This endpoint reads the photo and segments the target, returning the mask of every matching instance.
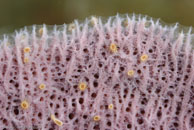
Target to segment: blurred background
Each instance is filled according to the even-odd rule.
[[[109,16],[116,15],[117,12],[121,14],[131,13],[142,14],[150,16],[155,18],[159,18],[167,23],[173,23],[178,22],[185,26],[194,26],[194,0],[0,0],[0,34],[9,33],[14,32],[15,29],[19,29],[29,25],[38,24],[43,24],[43,23],[51,25],[58,24],[71,23],[74,19],[78,19],[83,20],[87,17],[92,15],[101,16]]]

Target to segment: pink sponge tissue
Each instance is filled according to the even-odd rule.
[[[181,27],[177,24],[173,25],[166,25],[158,21],[146,16],[125,14],[106,18],[96,17],[91,17],[81,22],[76,20],[72,23],[67,25],[54,26],[38,25],[24,28],[11,35],[4,35],[0,42],[0,130],[129,130],[194,130],[194,35],[189,27],[186,32],[185,27]]]

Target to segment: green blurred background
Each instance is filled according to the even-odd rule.
[[[25,26],[36,24],[43,24],[43,23],[51,25],[58,24],[70,23],[75,19],[80,19],[82,20],[87,17],[92,15],[103,16],[111,16],[116,14],[117,12],[123,14],[128,13],[145,14],[155,18],[159,18],[164,21],[168,23],[173,23],[178,22],[185,26],[194,26],[194,0],[0,0],[0,34],[14,32],[15,29],[21,28]]]

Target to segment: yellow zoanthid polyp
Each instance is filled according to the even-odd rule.
[[[134,76],[134,72],[135,74],[134,70],[129,70],[127,73],[127,75],[131,77]]]
[[[111,109],[113,109],[114,105],[113,104],[109,104],[108,108]]]
[[[87,87],[86,83],[82,82],[79,84],[79,89],[82,91],[84,91]]]
[[[51,119],[54,120],[55,118],[55,117],[52,113],[51,115]]]
[[[56,125],[61,126],[63,125],[63,122],[58,119],[57,119],[52,113],[51,118]]]
[[[25,47],[23,51],[25,52],[23,53],[29,53],[31,51],[30,47]]]
[[[95,121],[99,121],[100,120],[100,116],[98,115],[97,115],[93,117],[94,122]]]
[[[21,105],[22,109],[28,109],[29,107],[29,103],[25,100],[21,102]]]
[[[29,58],[27,57],[24,58],[24,63],[28,63],[29,62]]]
[[[94,16],[92,16],[90,21],[93,26],[98,23],[98,18]]]
[[[144,62],[148,60],[148,55],[147,54],[143,54],[140,58],[141,61]]]
[[[73,31],[76,27],[77,26],[73,23],[71,23],[70,25],[69,23],[68,29],[69,31]]]
[[[57,124],[58,126],[62,126],[63,124],[63,122],[57,119],[54,120],[55,124]]]
[[[43,32],[43,28],[40,28],[39,31],[40,36],[42,36]]]
[[[123,21],[124,28],[125,27],[127,27],[129,23],[127,19]]]
[[[46,85],[42,83],[39,85],[39,89],[43,90],[46,86]]]
[[[117,45],[115,43],[111,43],[109,48],[111,52],[115,53],[116,51],[117,53]]]

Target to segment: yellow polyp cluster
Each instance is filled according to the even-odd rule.
[[[23,63],[28,63],[29,62],[29,58],[27,57],[25,57],[23,61],[25,62]]]
[[[117,52],[117,45],[115,43],[111,43],[109,49],[110,47],[110,51],[114,53]]]
[[[30,47],[25,47],[23,51],[25,52],[23,53],[29,53],[31,51]]]
[[[39,31],[40,36],[42,36],[43,32],[43,28],[40,28]]]
[[[39,89],[43,90],[44,88],[45,90],[46,85],[42,83],[42,84],[39,85]]]
[[[83,83],[83,82],[79,84],[79,89],[82,91],[84,91],[87,87],[86,83]]]
[[[21,102],[21,107],[24,109],[28,109],[29,107],[29,103],[25,100]]]
[[[94,122],[95,121],[99,121],[100,120],[100,116],[98,115],[97,115],[93,117]]]
[[[140,58],[141,61],[144,62],[148,60],[148,55],[147,54],[143,54]]]
[[[113,104],[109,104],[108,109],[113,109],[114,105]]]
[[[134,72],[135,74],[134,70],[129,70],[127,73],[127,75],[131,77],[134,76]]]
[[[57,119],[52,113],[51,118],[56,125],[61,126],[63,125],[63,122],[58,119]]]

